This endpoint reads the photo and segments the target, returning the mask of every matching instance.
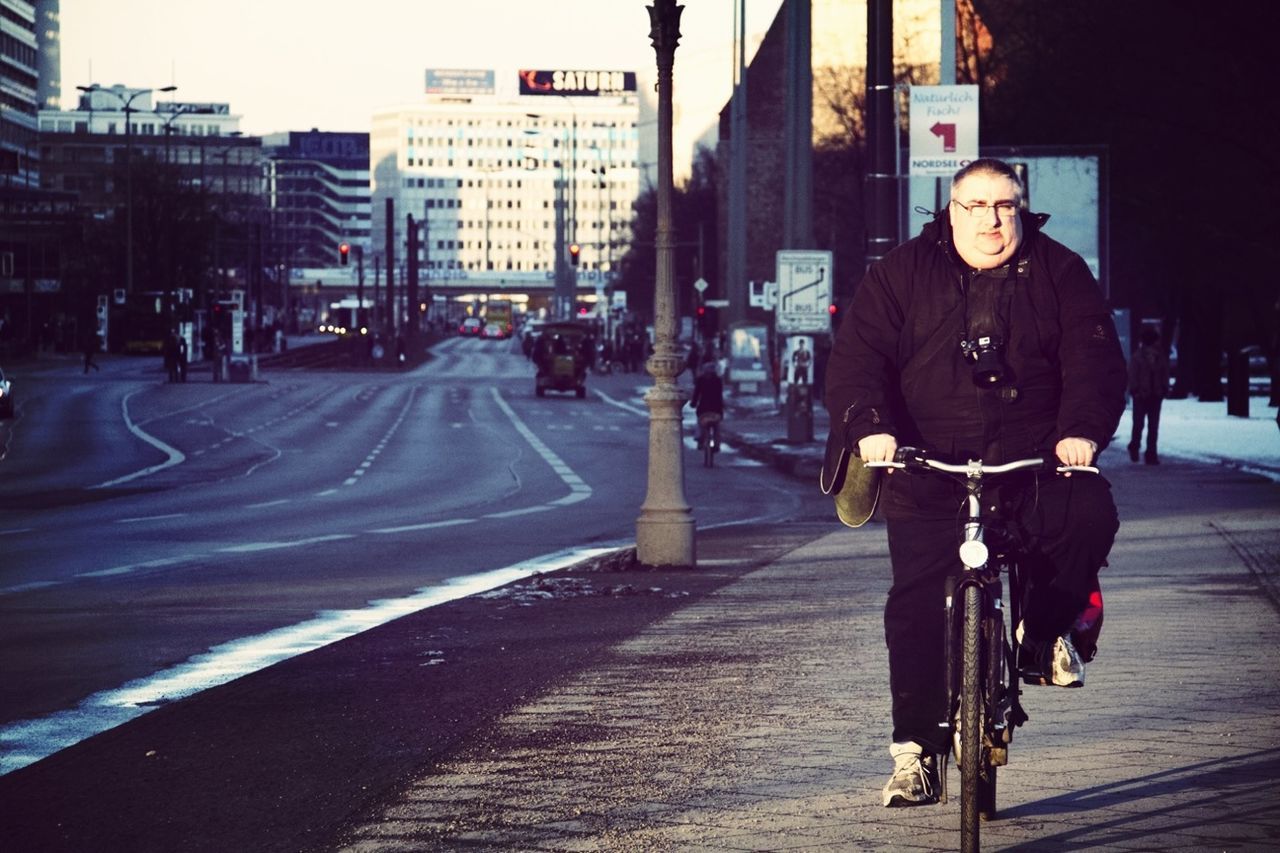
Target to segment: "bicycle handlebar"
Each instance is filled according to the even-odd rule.
[[[1080,472],[1098,474],[1100,470],[1095,466],[1065,465],[1054,465],[1053,460],[1038,457],[1016,460],[998,465],[986,465],[980,460],[971,460],[965,464],[952,464],[931,458],[926,451],[911,447],[899,447],[892,462],[866,462],[868,468],[932,470],[974,478],[986,475],[996,475],[1024,469],[1049,468],[1060,474]]]

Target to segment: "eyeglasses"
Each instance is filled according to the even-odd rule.
[[[999,202],[993,205],[979,202],[967,205],[957,200],[951,200],[954,204],[966,211],[972,218],[979,219],[988,218],[993,209],[1001,219],[1012,219],[1018,211],[1018,205],[1012,202]]]

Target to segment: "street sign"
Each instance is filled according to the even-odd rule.
[[[962,167],[979,157],[979,94],[977,85],[950,85],[946,86],[912,86],[910,93],[909,173],[913,176],[951,176]]]
[[[825,332],[830,331],[830,317],[828,309],[831,299],[832,267],[832,253],[827,251],[779,250],[776,257],[778,296],[776,315],[776,331],[780,333]]]
[[[709,283],[703,278],[699,278],[693,285],[699,294],[705,292],[709,286]]]

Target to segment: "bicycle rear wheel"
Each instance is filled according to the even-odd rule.
[[[962,853],[976,853],[979,849],[979,821],[982,767],[984,760],[982,746],[983,717],[982,664],[982,592],[975,584],[964,587],[964,607],[961,630],[962,640],[961,689],[960,703],[961,843]]]
[[[718,434],[718,427],[716,423],[712,422],[707,424],[704,445],[704,463],[705,467],[713,467],[714,463],[714,457],[719,439]]]

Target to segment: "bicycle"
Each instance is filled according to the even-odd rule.
[[[714,455],[719,451],[720,437],[719,427],[722,417],[721,413],[709,412],[697,416],[701,430],[701,444],[704,455],[704,467],[714,467]]]
[[[944,671],[947,717],[938,726],[954,731],[953,740],[961,777],[961,851],[978,851],[980,821],[995,818],[997,768],[1006,764],[1013,731],[1029,719],[1019,701],[1019,637],[1005,628],[1002,575],[1008,575],[1012,626],[1020,625],[1025,588],[1019,568],[1018,542],[1001,522],[984,514],[982,501],[985,479],[1022,471],[1048,468],[1060,474],[1079,472],[1099,473],[1095,466],[1056,466],[1056,461],[1035,457],[990,466],[977,459],[962,465],[944,463],[915,448],[901,447],[892,462],[871,462],[867,466],[953,476],[965,485],[967,504],[959,550],[961,573],[948,581],[945,603]],[[940,761],[940,801],[946,803],[947,754]]]

